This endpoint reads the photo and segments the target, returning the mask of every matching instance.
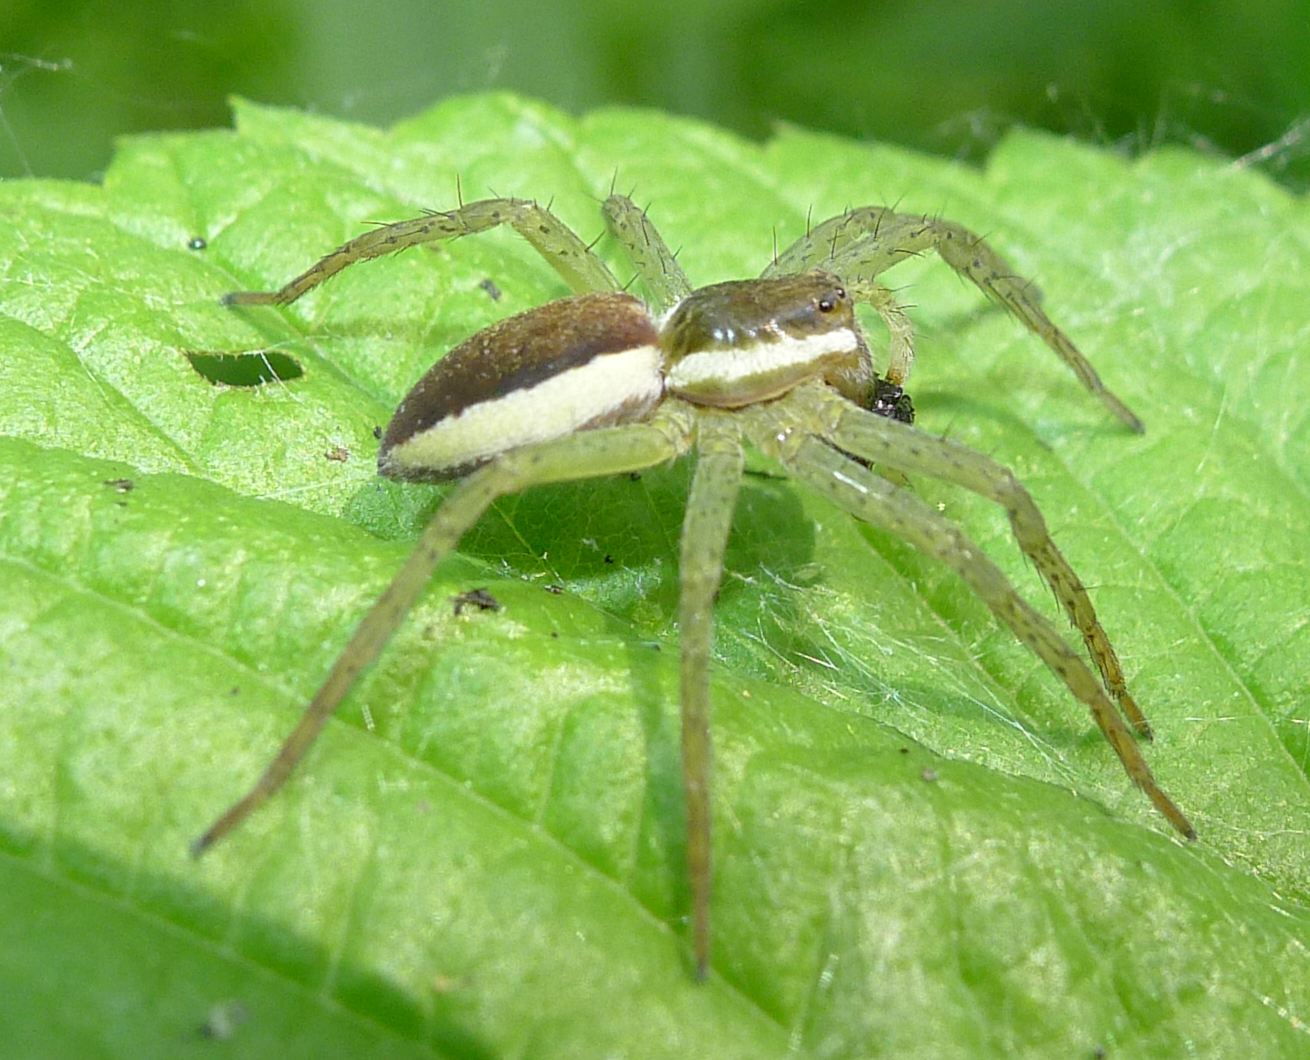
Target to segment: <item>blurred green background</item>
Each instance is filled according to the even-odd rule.
[[[648,105],[700,116],[760,138],[780,119],[858,137],[889,140],[946,155],[977,160],[1016,121],[1130,151],[1178,141],[1240,159],[1301,190],[1310,184],[1310,0],[794,0],[669,0],[653,5],[621,0],[459,0],[269,0],[140,2],[95,0],[0,0],[0,175],[95,177],[108,164],[114,136],[129,132],[224,125],[231,93],[382,125],[452,93],[497,88],[529,92],[575,112],[611,102]]]

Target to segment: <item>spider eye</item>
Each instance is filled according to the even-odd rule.
[[[841,287],[836,287],[831,289],[831,293],[824,294],[817,299],[816,304],[819,311],[823,313],[829,313],[835,310],[840,302],[844,302],[847,296],[845,289]]]

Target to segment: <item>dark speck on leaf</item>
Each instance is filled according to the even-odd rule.
[[[502,605],[486,588],[477,588],[452,597],[454,614],[461,615],[466,607],[474,607],[482,611],[501,611]]]

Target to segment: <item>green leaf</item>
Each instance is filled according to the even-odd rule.
[[[664,115],[609,109],[576,119],[510,96],[456,99],[385,132],[241,102],[235,131],[127,140],[101,187],[36,181],[0,184],[7,225],[0,231],[0,727],[0,1025],[27,1055],[271,1052],[478,1056],[1065,1055],[1303,1055],[1307,1042],[1310,772],[1310,463],[1307,205],[1253,174],[1173,149],[1132,161],[1040,135],[1011,135],[983,170],[785,128],[764,146]],[[198,863],[186,846],[258,773],[434,507],[441,491],[377,480],[373,430],[430,362],[481,325],[563,293],[551,269],[506,231],[358,266],[287,309],[230,310],[223,292],[277,285],[372,221],[450,206],[463,193],[537,196],[589,239],[610,181],[635,190],[697,283],[753,273],[813,217],[871,201],[942,213],[982,231],[1045,290],[1047,305],[1149,426],[1142,438],[1124,432],[1049,353],[933,259],[911,260],[889,277],[916,306],[918,424],[995,454],[1028,484],[1095,598],[1158,737],[1145,753],[1202,838],[1189,846],[1171,837],[1069,694],[948,574],[769,473],[749,477],[731,544],[716,641],[714,959],[704,986],[689,976],[676,718],[676,548],[688,468],[534,491],[499,503],[439,573],[424,601],[282,794]],[[1054,615],[994,507],[931,481],[915,483]],[[487,587],[504,610],[453,614],[451,595]],[[609,240],[598,250],[629,275]]]

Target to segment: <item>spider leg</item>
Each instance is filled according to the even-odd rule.
[[[886,467],[945,480],[992,500],[1006,510],[1018,546],[1032,562],[1083,639],[1107,689],[1137,732],[1150,739],[1151,727],[1127,688],[1121,664],[1097,617],[1094,607],[1079,577],[1053,541],[1039,508],[1010,470],[985,455],[960,444],[864,411],[823,388],[808,387],[795,390],[792,403],[809,424],[823,424],[819,435],[846,452]]]
[[[637,471],[668,461],[689,450],[690,431],[685,414],[677,413],[650,422],[587,431],[505,453],[459,482],[441,503],[408,559],[360,623],[290,735],[254,786],[225,812],[191,846],[196,857],[236,827],[284,783],[364,669],[374,661],[425,588],[436,566],[499,496],[532,486]]]
[[[698,428],[697,461],[683,527],[680,567],[680,620],[682,743],[683,778],[687,812],[687,861],[692,894],[692,935],[697,977],[704,980],[708,966],[711,879],[710,790],[711,750],[709,730],[710,695],[709,666],[713,632],[713,603],[721,581],[725,549],[743,470],[743,452],[739,434],[730,415],[704,414]]]
[[[983,238],[961,225],[925,215],[899,214],[882,207],[863,207],[826,221],[785,251],[777,266],[782,272],[814,267],[831,270],[852,285],[868,282],[906,258],[932,249],[953,269],[1009,311],[1064,361],[1082,383],[1117,417],[1137,433],[1145,429],[1140,419],[1104,385],[1096,371],[1065,333],[1046,314],[1041,305],[1042,294],[1035,284],[1015,274],[1011,266]]]
[[[606,266],[575,233],[546,208],[533,201],[510,198],[495,198],[464,204],[451,211],[427,213],[421,216],[377,227],[345,243],[277,290],[266,292],[234,292],[224,297],[224,303],[241,305],[288,304],[352,264],[416,246],[452,240],[508,223],[528,241],[569,285],[576,292],[620,290],[620,285]]]
[[[831,270],[832,261],[855,240],[878,234],[883,217],[896,217],[894,211],[885,207],[868,206],[856,209],[849,209],[814,226],[807,226],[807,232],[786,248],[762,273],[763,277],[779,276],[820,268]]]
[[[657,314],[671,308],[692,292],[692,287],[681,267],[645,211],[625,195],[611,194],[602,207],[609,229],[623,245],[641,280],[656,303],[652,308]]]
[[[779,410],[777,405],[754,408],[749,435],[756,444],[779,458],[795,474],[855,517],[899,536],[917,549],[953,568],[1001,621],[1063,681],[1073,695],[1089,707],[1094,719],[1130,777],[1174,828],[1189,839],[1196,837],[1192,825],[1156,782],[1134,738],[1092,673],[1049,621],[1022,599],[1003,574],[962,531],[910,493],[873,474],[810,432],[797,429],[791,410]]]

